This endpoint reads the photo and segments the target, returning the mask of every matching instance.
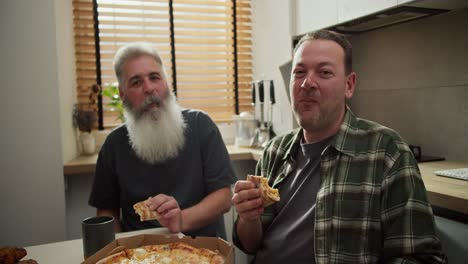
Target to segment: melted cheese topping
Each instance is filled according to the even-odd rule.
[[[198,264],[211,264],[207,259],[200,256],[192,256],[195,258],[189,263],[187,259],[188,256],[186,254],[185,256],[177,254],[178,252],[171,252],[174,254],[172,256],[168,256],[165,254],[157,253],[147,249],[143,248],[135,248],[130,259],[124,258],[118,260],[114,259],[112,264],[191,264],[194,260]],[[182,251],[178,253],[183,253]]]
[[[158,256],[154,255],[151,256],[144,259],[138,260],[140,259],[134,259],[128,260],[129,261],[124,263],[126,264],[170,264],[172,261],[172,259],[167,257],[159,258]]]

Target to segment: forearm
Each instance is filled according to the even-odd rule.
[[[217,190],[211,193],[207,196],[199,203],[191,207],[185,209],[181,211],[182,217],[182,232],[197,229],[205,226],[213,222],[221,215],[229,211],[231,204],[231,191],[229,187],[225,187]]]
[[[97,216],[110,216],[114,217],[115,231],[117,233],[121,232],[120,219],[120,209],[97,209]]]
[[[237,236],[244,250],[249,253],[255,253],[258,249],[263,236],[262,225],[260,219],[254,220],[248,221],[250,220],[244,220],[240,217],[237,222],[236,227]]]

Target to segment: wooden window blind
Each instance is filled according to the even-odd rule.
[[[89,105],[90,88],[100,76],[103,87],[117,82],[113,70],[113,57],[118,48],[127,42],[142,41],[153,43],[159,51],[166,69],[169,83],[173,88],[180,104],[184,107],[204,110],[217,122],[229,122],[234,113],[251,110],[251,101],[250,84],[252,77],[250,29],[250,0],[237,1],[227,0],[159,0],[143,1],[127,0],[119,1],[97,0],[98,39],[95,35],[93,13],[93,0],[73,0],[75,31],[78,101],[82,105]],[[104,127],[112,127],[118,124],[117,113],[107,106],[108,100],[103,98],[103,113]],[[96,56],[95,40],[99,41],[98,56]],[[241,37],[236,40],[235,35]],[[98,71],[96,65],[101,66]]]
[[[73,15],[75,46],[75,57],[77,92],[77,102],[80,108],[97,110],[98,107],[97,102],[90,101],[91,89],[92,85],[96,84],[97,77],[96,66],[95,40],[93,16],[93,4],[92,0],[83,0],[79,1],[73,0]]]
[[[238,93],[238,112],[252,111],[252,92],[253,68],[252,44],[251,5],[251,0],[238,0],[236,3],[236,29],[237,37],[236,35],[237,46],[237,69],[238,83],[237,87]]]

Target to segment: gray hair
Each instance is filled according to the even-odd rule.
[[[162,60],[157,50],[152,46],[148,43],[144,42],[133,42],[135,43],[130,43],[123,46],[116,52],[114,59],[114,69],[117,79],[119,83],[119,89],[122,89],[124,84],[123,75],[123,67],[128,60],[144,55],[152,56],[157,63],[161,65],[162,71],[165,79],[166,77],[166,73],[163,65]]]

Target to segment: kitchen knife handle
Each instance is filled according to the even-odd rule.
[[[256,97],[255,86],[255,82],[252,82],[252,104],[255,105],[256,103]]]
[[[264,101],[264,85],[262,80],[258,82],[259,95],[259,99],[260,103],[263,103]]]
[[[271,104],[275,104],[276,100],[275,102],[275,97],[274,84],[273,80],[270,80],[270,100]]]

